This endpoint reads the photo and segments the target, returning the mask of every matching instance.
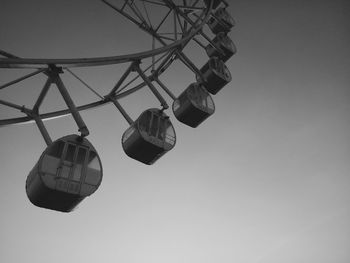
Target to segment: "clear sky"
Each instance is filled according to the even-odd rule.
[[[17,262],[49,262],[198,263],[350,263],[350,114],[350,2],[343,0],[231,0],[229,10],[238,23],[230,34],[239,51],[227,64],[232,74],[233,81],[215,96],[216,113],[196,129],[184,126],[169,112],[177,133],[177,143],[174,149],[152,166],[146,166],[126,156],[121,148],[121,135],[128,126],[126,122],[112,105],[81,113],[91,132],[89,139],[95,146],[103,162],[104,176],[101,186],[96,193],[82,202],[76,210],[68,214],[37,208],[30,203],[25,194],[25,179],[45,148],[44,142],[34,123],[0,128],[0,161],[1,173],[0,196],[0,261],[8,263]],[[144,49],[145,43],[151,43],[136,27],[124,20],[98,1],[1,0],[0,5],[0,49],[25,57],[75,57],[117,54]],[[116,82],[112,75],[121,71],[116,67],[100,67],[95,69],[74,71],[103,94]],[[37,95],[45,80],[42,75],[0,93],[0,97],[24,104]],[[195,77],[180,63],[175,63],[161,79],[177,96]],[[120,101],[134,118],[143,110],[159,104],[144,90]],[[45,122],[53,139],[77,132],[76,124],[68,117]],[[65,80],[77,105],[96,98],[72,79]],[[208,59],[194,43],[184,51],[200,66]],[[43,106],[46,111],[63,106],[58,94],[53,88]],[[0,70],[0,83],[4,83],[19,72],[11,70]],[[21,115],[0,106],[0,118]]]

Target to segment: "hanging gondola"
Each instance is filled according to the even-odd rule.
[[[233,42],[227,35],[227,34],[223,32],[219,32],[212,41],[223,51],[223,53],[218,50],[213,46],[211,44],[207,44],[206,51],[209,57],[218,57],[223,61],[225,62],[231,58],[237,51],[236,47]]]
[[[202,83],[208,92],[214,95],[218,93],[225,85],[229,83],[232,79],[230,72],[227,67],[224,63],[223,61],[216,57],[213,57],[209,59],[209,60],[200,70],[205,81]],[[200,79],[197,76],[198,80]]]
[[[28,198],[35,205],[41,207],[64,212],[69,212],[81,202],[86,197],[94,193],[99,186],[102,180],[102,168],[101,161],[95,149],[88,140],[77,135],[68,135],[57,140],[48,146],[41,156],[39,160],[28,176],[26,182],[26,190]]]
[[[223,32],[227,33],[231,31],[231,28],[235,25],[235,21],[225,8],[220,8],[215,11],[214,16],[209,19],[208,23],[207,23],[212,32],[217,35],[218,33]]]
[[[173,111],[176,118],[181,122],[189,126],[194,128],[196,127],[211,115],[215,112],[215,106],[213,100],[210,95],[207,91],[201,84],[197,83],[191,83],[187,89],[182,92],[178,98],[174,101],[173,106]]]
[[[145,164],[152,164],[175,146],[176,138],[175,131],[167,115],[159,109],[152,108],[154,109],[149,109],[143,112],[139,117],[124,133],[122,137],[122,145],[125,152],[128,156]]]

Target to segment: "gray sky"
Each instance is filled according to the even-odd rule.
[[[174,149],[152,166],[146,166],[127,157],[121,147],[121,135],[129,126],[112,105],[81,113],[91,132],[89,139],[97,150],[103,162],[104,178],[98,191],[79,205],[78,209],[68,214],[38,208],[30,204],[25,192],[25,179],[45,148],[44,142],[34,124],[0,128],[0,165],[2,169],[0,196],[0,262],[67,262],[187,263],[276,263],[344,263],[350,261],[350,161],[350,88],[350,50],[350,5],[347,0],[289,1],[285,0],[247,1],[230,1],[229,10],[237,21],[237,25],[230,34],[239,51],[227,64],[233,76],[233,81],[214,97],[216,113],[195,130],[178,123],[169,110],[177,135],[177,143]],[[24,57],[74,57],[118,54],[143,49],[149,39],[136,28],[97,1],[38,1],[2,0],[0,4],[0,48]],[[75,71],[103,94],[116,82],[112,75],[121,70],[117,67],[100,68]],[[45,79],[40,76],[1,93],[1,97],[24,104],[37,95]],[[194,76],[178,62],[161,78],[176,95],[194,80]],[[146,108],[159,105],[145,89],[121,101],[134,119]],[[45,122],[53,139],[78,131],[71,117]],[[65,79],[77,105],[96,98],[71,79]],[[207,60],[206,55],[192,43],[185,51],[200,66]],[[59,108],[63,103],[53,88],[43,106],[47,110]],[[19,72],[0,70],[1,84]],[[4,118],[19,114],[0,107],[0,117]]]

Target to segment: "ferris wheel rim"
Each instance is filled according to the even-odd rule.
[[[190,40],[201,31],[203,26],[208,22],[212,8],[212,4],[211,4],[202,9],[204,10],[202,14],[206,14],[205,15],[202,21],[196,28],[192,26],[192,31],[189,35],[178,40],[168,45],[161,47],[141,52],[137,52],[128,54],[121,55],[97,57],[79,58],[68,58],[64,59],[58,58],[23,58],[11,55],[11,57],[0,58],[0,68],[27,68],[42,69],[46,68],[50,65],[54,65],[60,67],[70,68],[77,67],[91,67],[108,65],[119,64],[140,60],[147,58],[153,57],[157,55],[163,54],[169,51],[184,46],[182,45]],[[210,0],[211,3],[215,0]],[[1,53],[7,53],[6,51]]]
[[[182,48],[201,31],[204,26],[208,21],[213,7],[214,0],[209,0],[210,2],[203,10],[202,14],[205,14],[201,22],[197,27],[193,27],[189,35],[178,40],[173,43],[166,46],[147,51],[123,55],[104,57],[69,59],[39,59],[21,58],[14,56],[7,58],[0,58],[0,68],[29,68],[44,69],[51,65],[53,65],[67,68],[76,67],[90,67],[125,63],[135,61],[139,61],[146,58],[149,58],[156,55],[163,54],[171,50],[170,54],[179,48]],[[4,119],[0,119],[0,127],[12,125],[30,123],[34,122],[33,118],[29,116],[20,117]],[[70,114],[69,108],[68,109],[60,110],[39,114],[38,115],[43,121],[56,118],[64,117]],[[101,98],[100,100],[78,106],[77,107],[78,112],[96,108],[112,102]],[[144,82],[130,90],[128,90],[116,95],[117,99],[130,95],[140,89],[147,84]],[[162,70],[157,73],[157,77],[166,71]],[[42,64],[42,68],[38,66]]]

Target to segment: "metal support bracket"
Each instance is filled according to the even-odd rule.
[[[50,65],[50,69],[48,72],[49,76],[51,79],[53,83],[55,83],[60,92],[68,107],[79,129],[78,129],[81,134],[82,138],[89,135],[89,131],[81,116],[74,103],[69,93],[64,85],[62,80],[59,75],[59,74],[63,73],[62,68],[57,67],[54,65]]]
[[[166,101],[165,100],[158,91],[155,87],[152,82],[142,71],[139,65],[139,63],[135,63],[134,68],[134,70],[138,73],[148,86],[151,90],[152,92],[157,98],[161,104],[164,109],[168,109],[169,107]]]
[[[134,66],[136,62],[134,62],[136,61],[132,62],[124,73],[118,81],[112,90],[110,91],[109,96],[112,96],[117,92],[121,85],[132,71],[133,71],[134,67]]]
[[[154,79],[163,90],[174,100],[176,100],[176,97],[175,96],[165,85],[158,77],[159,76],[155,76],[153,77]]]
[[[104,98],[107,100],[111,101],[116,106],[119,111],[129,124],[130,125],[134,122],[130,116],[129,116],[125,110],[120,104],[115,96],[111,95],[108,95]]]
[[[23,106],[21,111],[26,114],[30,117],[33,118],[37,126],[47,145],[48,146],[52,144],[52,140],[44,124],[37,111],[35,110],[30,110],[26,108]]]
[[[203,82],[207,81],[201,72],[187,56],[182,52],[177,52],[177,56],[190,70],[194,72],[199,79]]]

